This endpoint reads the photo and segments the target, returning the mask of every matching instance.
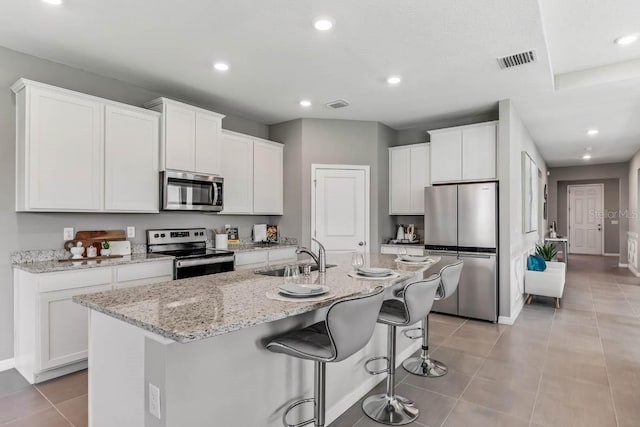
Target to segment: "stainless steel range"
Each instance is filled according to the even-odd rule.
[[[235,254],[231,251],[210,248],[206,248],[207,233],[205,228],[193,228],[191,229],[163,229],[147,230],[147,252],[174,256],[174,279],[179,279],[231,271],[235,270]]]

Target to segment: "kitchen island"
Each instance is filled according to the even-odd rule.
[[[313,363],[268,352],[263,346],[274,336],[322,320],[329,305],[339,298],[368,291],[380,285],[385,286],[390,296],[393,289],[413,280],[423,278],[430,265],[414,266],[396,262],[394,255],[369,255],[366,260],[369,266],[391,268],[399,274],[396,278],[385,280],[362,280],[349,277],[350,255],[338,257],[338,265],[322,275],[314,271],[308,281],[330,287],[333,297],[322,301],[285,302],[267,298],[265,294],[284,282],[282,278],[259,275],[251,271],[238,271],[74,297],[74,301],[90,308],[89,351],[89,423],[91,427],[245,426],[268,427],[280,426],[283,407],[299,397],[312,395]],[[383,377],[370,377],[363,369],[363,363],[369,356],[385,354],[386,328],[378,324],[372,339],[365,348],[348,359],[328,366],[327,385],[327,420],[331,422],[372,388]],[[398,334],[398,361],[402,360],[419,348],[419,341],[411,341]]]

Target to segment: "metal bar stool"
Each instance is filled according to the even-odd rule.
[[[448,368],[444,363],[430,358],[429,353],[429,314],[422,320],[422,327],[404,330],[405,336],[412,339],[417,339],[422,338],[422,348],[420,356],[414,357],[407,359],[402,363],[405,370],[412,374],[425,377],[439,377],[444,375],[448,372]],[[439,274],[441,280],[435,300],[443,300],[448,298],[455,293],[458,286],[463,266],[463,261],[459,260],[442,268]],[[421,336],[416,336],[410,335],[411,331],[422,330]]]
[[[342,361],[361,349],[368,343],[372,336],[383,299],[384,288],[379,286],[369,293],[343,299],[332,304],[327,311],[325,320],[302,329],[289,332],[268,343],[265,347],[270,351],[308,360],[314,361],[314,397],[297,401],[288,406],[283,415],[283,424],[287,427],[300,427],[313,423],[315,427],[325,427],[325,391],[326,363]],[[289,424],[286,419],[289,412],[300,404],[314,402],[314,418],[296,424]]]
[[[407,424],[415,420],[419,414],[419,410],[411,400],[395,394],[396,344],[396,327],[401,326],[408,326],[417,322],[428,314],[431,308],[440,279],[439,275],[425,280],[410,283],[404,286],[399,299],[394,298],[383,301],[377,322],[388,325],[387,343],[387,356],[369,359],[365,364],[365,369],[371,374],[387,373],[387,393],[369,396],[363,402],[362,407],[365,414],[370,418],[381,423],[391,425],[400,425]],[[387,368],[380,370],[370,370],[367,366],[370,362],[382,359],[387,360]]]

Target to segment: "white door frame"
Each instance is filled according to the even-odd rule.
[[[570,236],[570,197],[570,189],[574,187],[600,186],[601,190],[601,206],[604,214],[605,207],[604,206],[604,183],[595,183],[593,184],[583,184],[567,185],[567,238],[571,237]],[[602,219],[601,230],[601,257],[605,254],[604,248],[605,236],[605,222],[606,218],[604,215]],[[567,246],[567,250],[569,253],[570,242]]]
[[[311,164],[311,171],[311,238],[315,238],[316,222],[315,208],[316,190],[316,185],[315,178],[317,169],[331,169],[354,170],[360,170],[365,172],[365,243],[364,253],[370,253],[369,249],[371,241],[370,236],[370,165],[352,165],[330,164]],[[315,248],[315,243],[311,240],[311,247]]]

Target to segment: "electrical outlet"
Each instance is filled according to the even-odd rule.
[[[159,419],[161,419],[160,393],[160,389],[156,386],[149,382],[148,388],[149,386],[149,413]]]
[[[135,238],[135,227],[131,226],[128,226],[127,229],[127,238]]]
[[[70,227],[72,228],[64,228],[63,231],[63,240],[67,241],[75,239],[74,238],[74,228]]]

